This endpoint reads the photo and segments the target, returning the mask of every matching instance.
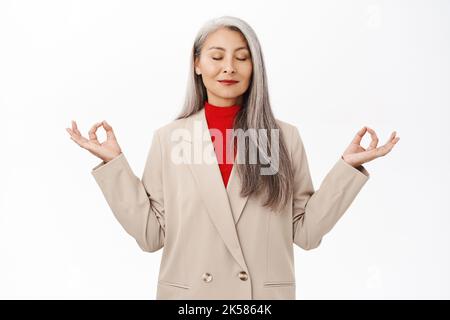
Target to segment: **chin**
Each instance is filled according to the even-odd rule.
[[[234,92],[219,92],[221,93],[217,95],[224,98],[234,98],[239,96],[241,94]]]
[[[243,90],[239,90],[232,88],[227,89],[229,90],[223,90],[225,89],[220,90],[217,95],[222,97],[225,98],[235,98],[241,96],[244,92],[241,91]]]

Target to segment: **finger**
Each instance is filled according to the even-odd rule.
[[[390,145],[391,143],[393,147],[393,142],[396,138],[396,131],[393,131],[390,136],[388,140],[386,141],[385,145]]]
[[[95,143],[99,143],[98,140],[96,133],[97,130],[101,125],[103,123],[99,122],[93,125],[89,132],[89,140]]]
[[[367,128],[367,129],[371,136],[372,140],[367,150],[369,151],[376,148],[378,144],[379,140],[374,130],[370,128]]]
[[[66,128],[66,130],[70,135],[72,140],[81,146],[85,147],[85,145],[88,141],[88,139],[87,139],[81,135],[80,134],[76,134],[73,130],[74,129]]]
[[[76,134],[81,136],[81,134],[79,130],[78,129],[76,122],[73,120],[72,121],[72,131]]]
[[[75,136],[75,134],[72,129],[68,128],[66,128],[66,130],[70,135],[71,137]]]
[[[70,139],[80,146],[81,147],[82,147],[82,143],[79,139],[74,136],[71,136]]]
[[[357,144],[359,145],[363,137],[367,130],[367,128],[365,125],[363,128],[359,130],[352,141],[352,144]]]
[[[395,144],[400,140],[400,136],[399,138],[398,136],[394,138],[389,142],[386,144],[389,145],[391,148],[392,149]]]
[[[393,131],[390,137],[389,141],[393,141],[396,135],[396,131]]]
[[[377,157],[383,156],[390,152],[394,146],[400,139],[401,138],[397,137],[392,140],[391,139],[391,138],[395,136],[395,131],[392,135],[391,133],[391,137],[389,141],[384,145],[383,146],[376,149],[377,151]]]
[[[71,137],[70,138],[81,147],[85,148],[86,150],[88,147],[88,140],[85,138],[81,136],[77,135],[71,135]]]
[[[102,125],[106,132],[107,138],[109,140],[114,140],[116,139],[115,136],[113,129],[107,122],[105,119],[102,123]]]

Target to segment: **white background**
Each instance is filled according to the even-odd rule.
[[[154,130],[170,122],[180,112],[185,93],[190,52],[196,32],[206,20],[223,15],[234,15],[247,21],[255,30],[261,43],[267,68],[271,102],[276,117],[298,126],[303,139],[316,189],[362,125],[375,128],[383,145],[395,129],[401,139],[391,153],[365,165],[371,177],[349,209],[317,249],[307,252],[295,246],[297,299],[450,299],[450,291],[449,118],[450,96],[450,1],[232,1],[3,1],[0,9],[0,299],[154,299],[162,250],[155,253],[144,253],[116,221],[90,171],[101,161],[74,143],[65,130],[75,118],[84,135],[95,122],[106,119],[113,126],[120,144],[136,175],[141,176]],[[371,139],[365,137],[362,144],[366,147]]]

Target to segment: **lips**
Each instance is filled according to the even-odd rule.
[[[217,80],[221,83],[232,84],[237,83],[240,81],[232,80]]]

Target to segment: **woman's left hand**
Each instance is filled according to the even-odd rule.
[[[377,158],[385,155],[391,151],[395,144],[399,141],[400,137],[396,137],[396,131],[393,132],[388,140],[384,146],[377,147],[378,142],[378,138],[374,130],[365,126],[365,127],[358,131],[355,137],[351,143],[347,148],[343,154],[342,159],[349,164],[356,168],[365,163],[373,160]],[[363,137],[367,131],[370,133],[372,140],[367,150],[363,148],[360,144]]]

